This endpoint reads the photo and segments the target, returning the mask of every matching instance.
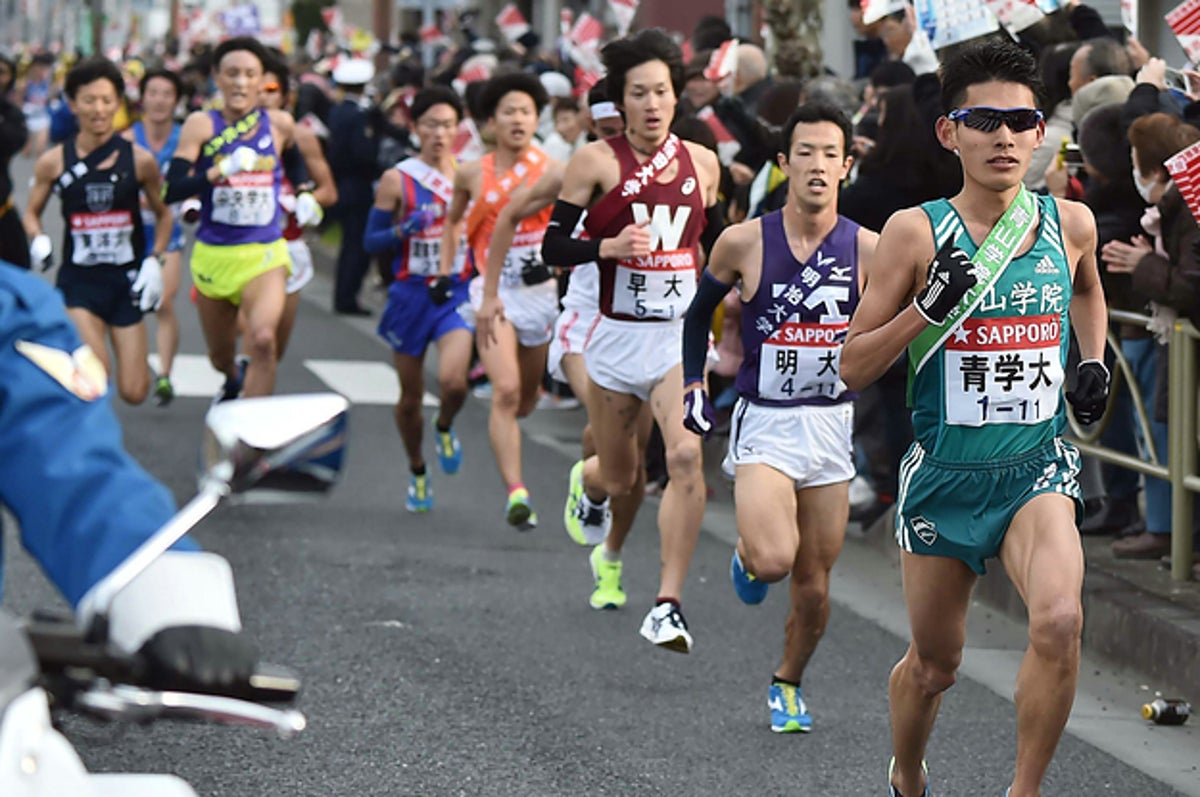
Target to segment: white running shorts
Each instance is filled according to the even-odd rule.
[[[584,349],[584,360],[589,376],[597,385],[610,390],[648,400],[651,391],[670,370],[681,363],[683,320],[642,322],[616,320],[602,315]]]
[[[286,241],[288,252],[292,261],[292,270],[286,282],[286,293],[290,295],[298,292],[313,279],[314,273],[311,251],[305,241],[300,239]]]
[[[578,310],[564,309],[557,320],[548,353],[547,370],[553,378],[564,383],[568,381],[560,366],[565,355],[582,355],[593,331],[600,318],[600,314],[596,311],[589,315]]]
[[[516,329],[519,345],[529,348],[546,344],[552,339],[554,324],[559,313],[557,280],[551,279],[534,286],[521,286],[515,289],[508,289],[501,285],[498,294],[504,305],[504,316]],[[482,304],[483,276],[477,276],[469,283],[469,293],[472,310],[477,311]],[[469,321],[474,326],[474,317]]]
[[[848,481],[855,476],[852,436],[853,426],[853,403],[847,402],[831,405],[806,405],[794,407],[775,407],[754,404],[740,397],[733,411],[728,452],[722,464],[723,472],[733,479],[738,465],[759,464],[770,466],[792,479],[796,490]]]

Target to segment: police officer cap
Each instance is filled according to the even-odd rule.
[[[332,75],[335,83],[342,85],[364,85],[370,82],[374,76],[374,67],[371,61],[359,58],[343,59],[335,68]]]

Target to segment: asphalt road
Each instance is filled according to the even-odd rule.
[[[281,367],[278,393],[338,389],[355,399],[346,479],[328,501],[310,506],[222,507],[195,531],[198,541],[230,559],[237,578],[243,621],[268,658],[300,670],[306,683],[299,704],[310,722],[304,734],[287,741],[239,728],[173,724],[118,729],[70,719],[65,730],[93,771],[173,771],[204,795],[581,795],[886,794],[888,672],[907,644],[893,562],[852,541],[835,571],[835,601],[828,631],[804,681],[816,729],[804,737],[771,735],[765,692],[780,648],[787,590],[777,588],[759,608],[740,605],[727,581],[732,528],[727,486],[719,483],[691,569],[683,604],[697,644],[689,657],[654,649],[636,631],[655,594],[658,551],[653,502],[643,509],[627,547],[624,580],[630,604],[620,612],[595,612],[586,604],[591,585],[585,550],[568,540],[558,519],[583,417],[581,412],[544,412],[526,421],[525,479],[543,521],[537,530],[521,535],[503,524],[504,493],[486,443],[486,402],[470,398],[457,425],[467,457],[458,476],[445,477],[432,465],[436,510],[421,517],[402,508],[408,470],[388,405],[395,393],[387,351],[368,323],[329,315],[329,283],[321,277],[308,287],[292,349]],[[1134,712],[1147,693],[1139,677],[1089,662],[1071,725],[1047,777],[1045,795],[1200,795],[1200,735],[1195,728],[1148,727]],[[1023,640],[1020,628],[976,606],[962,678],[946,697],[928,755],[935,795],[1002,795],[1016,750],[1011,682]],[[201,338],[193,309],[183,300],[183,381],[196,388],[167,408],[118,406],[129,449],[183,501],[194,488],[194,455],[208,405]],[[55,597],[8,529],[7,605],[16,612],[53,604]],[[21,184],[29,166],[17,164]]]

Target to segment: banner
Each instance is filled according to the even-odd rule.
[[[1197,142],[1171,157],[1164,164],[1185,201],[1189,210],[1195,219],[1200,219],[1200,142]]]
[[[639,0],[608,0],[609,9],[616,21],[619,35],[623,37],[627,35],[629,31],[638,8]]]
[[[987,7],[995,16],[1001,25],[1014,34],[1022,31],[1042,20],[1045,16],[1045,12],[1040,8],[1038,3],[1031,0],[986,0]]]
[[[230,37],[256,37],[261,33],[262,29],[257,6],[249,4],[242,4],[229,7],[220,13],[220,21],[226,35]]]
[[[926,35],[932,48],[936,50],[999,30],[999,23],[986,6],[974,0],[916,0],[915,11],[918,26]]]
[[[513,43],[530,30],[530,26],[514,3],[510,3],[501,9],[495,20],[497,26],[508,43]]]
[[[1165,15],[1165,19],[1191,62],[1196,62],[1200,57],[1200,0],[1186,0]]]

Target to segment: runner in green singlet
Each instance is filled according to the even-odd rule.
[[[1084,562],[1076,525],[1080,515],[1077,451],[1062,439],[1066,409],[1061,397],[1071,326],[1083,355],[1067,398],[1078,420],[1087,423],[1104,413],[1109,375],[1102,363],[1106,310],[1095,259],[1095,222],[1083,204],[1028,194],[1020,183],[1045,132],[1036,104],[1039,86],[1034,59],[1009,41],[987,40],[966,46],[941,66],[943,115],[936,124],[940,143],[960,156],[965,187],[957,196],[899,212],[885,225],[877,249],[898,254],[894,266],[871,280],[851,323],[841,359],[841,377],[851,389],[860,389],[878,377],[907,348],[911,365],[909,385],[916,441],[904,459],[895,519],[913,642],[890,676],[889,692],[894,758],[889,769],[889,795],[929,794],[923,757],[943,692],[953,684],[964,644],[966,614],[973,583],[989,558],[997,557],[1027,605],[1030,642],[1017,678],[1018,756],[1009,793],[1014,797],[1036,796],[1067,720],[1075,692],[1082,622],[1081,595]]]

